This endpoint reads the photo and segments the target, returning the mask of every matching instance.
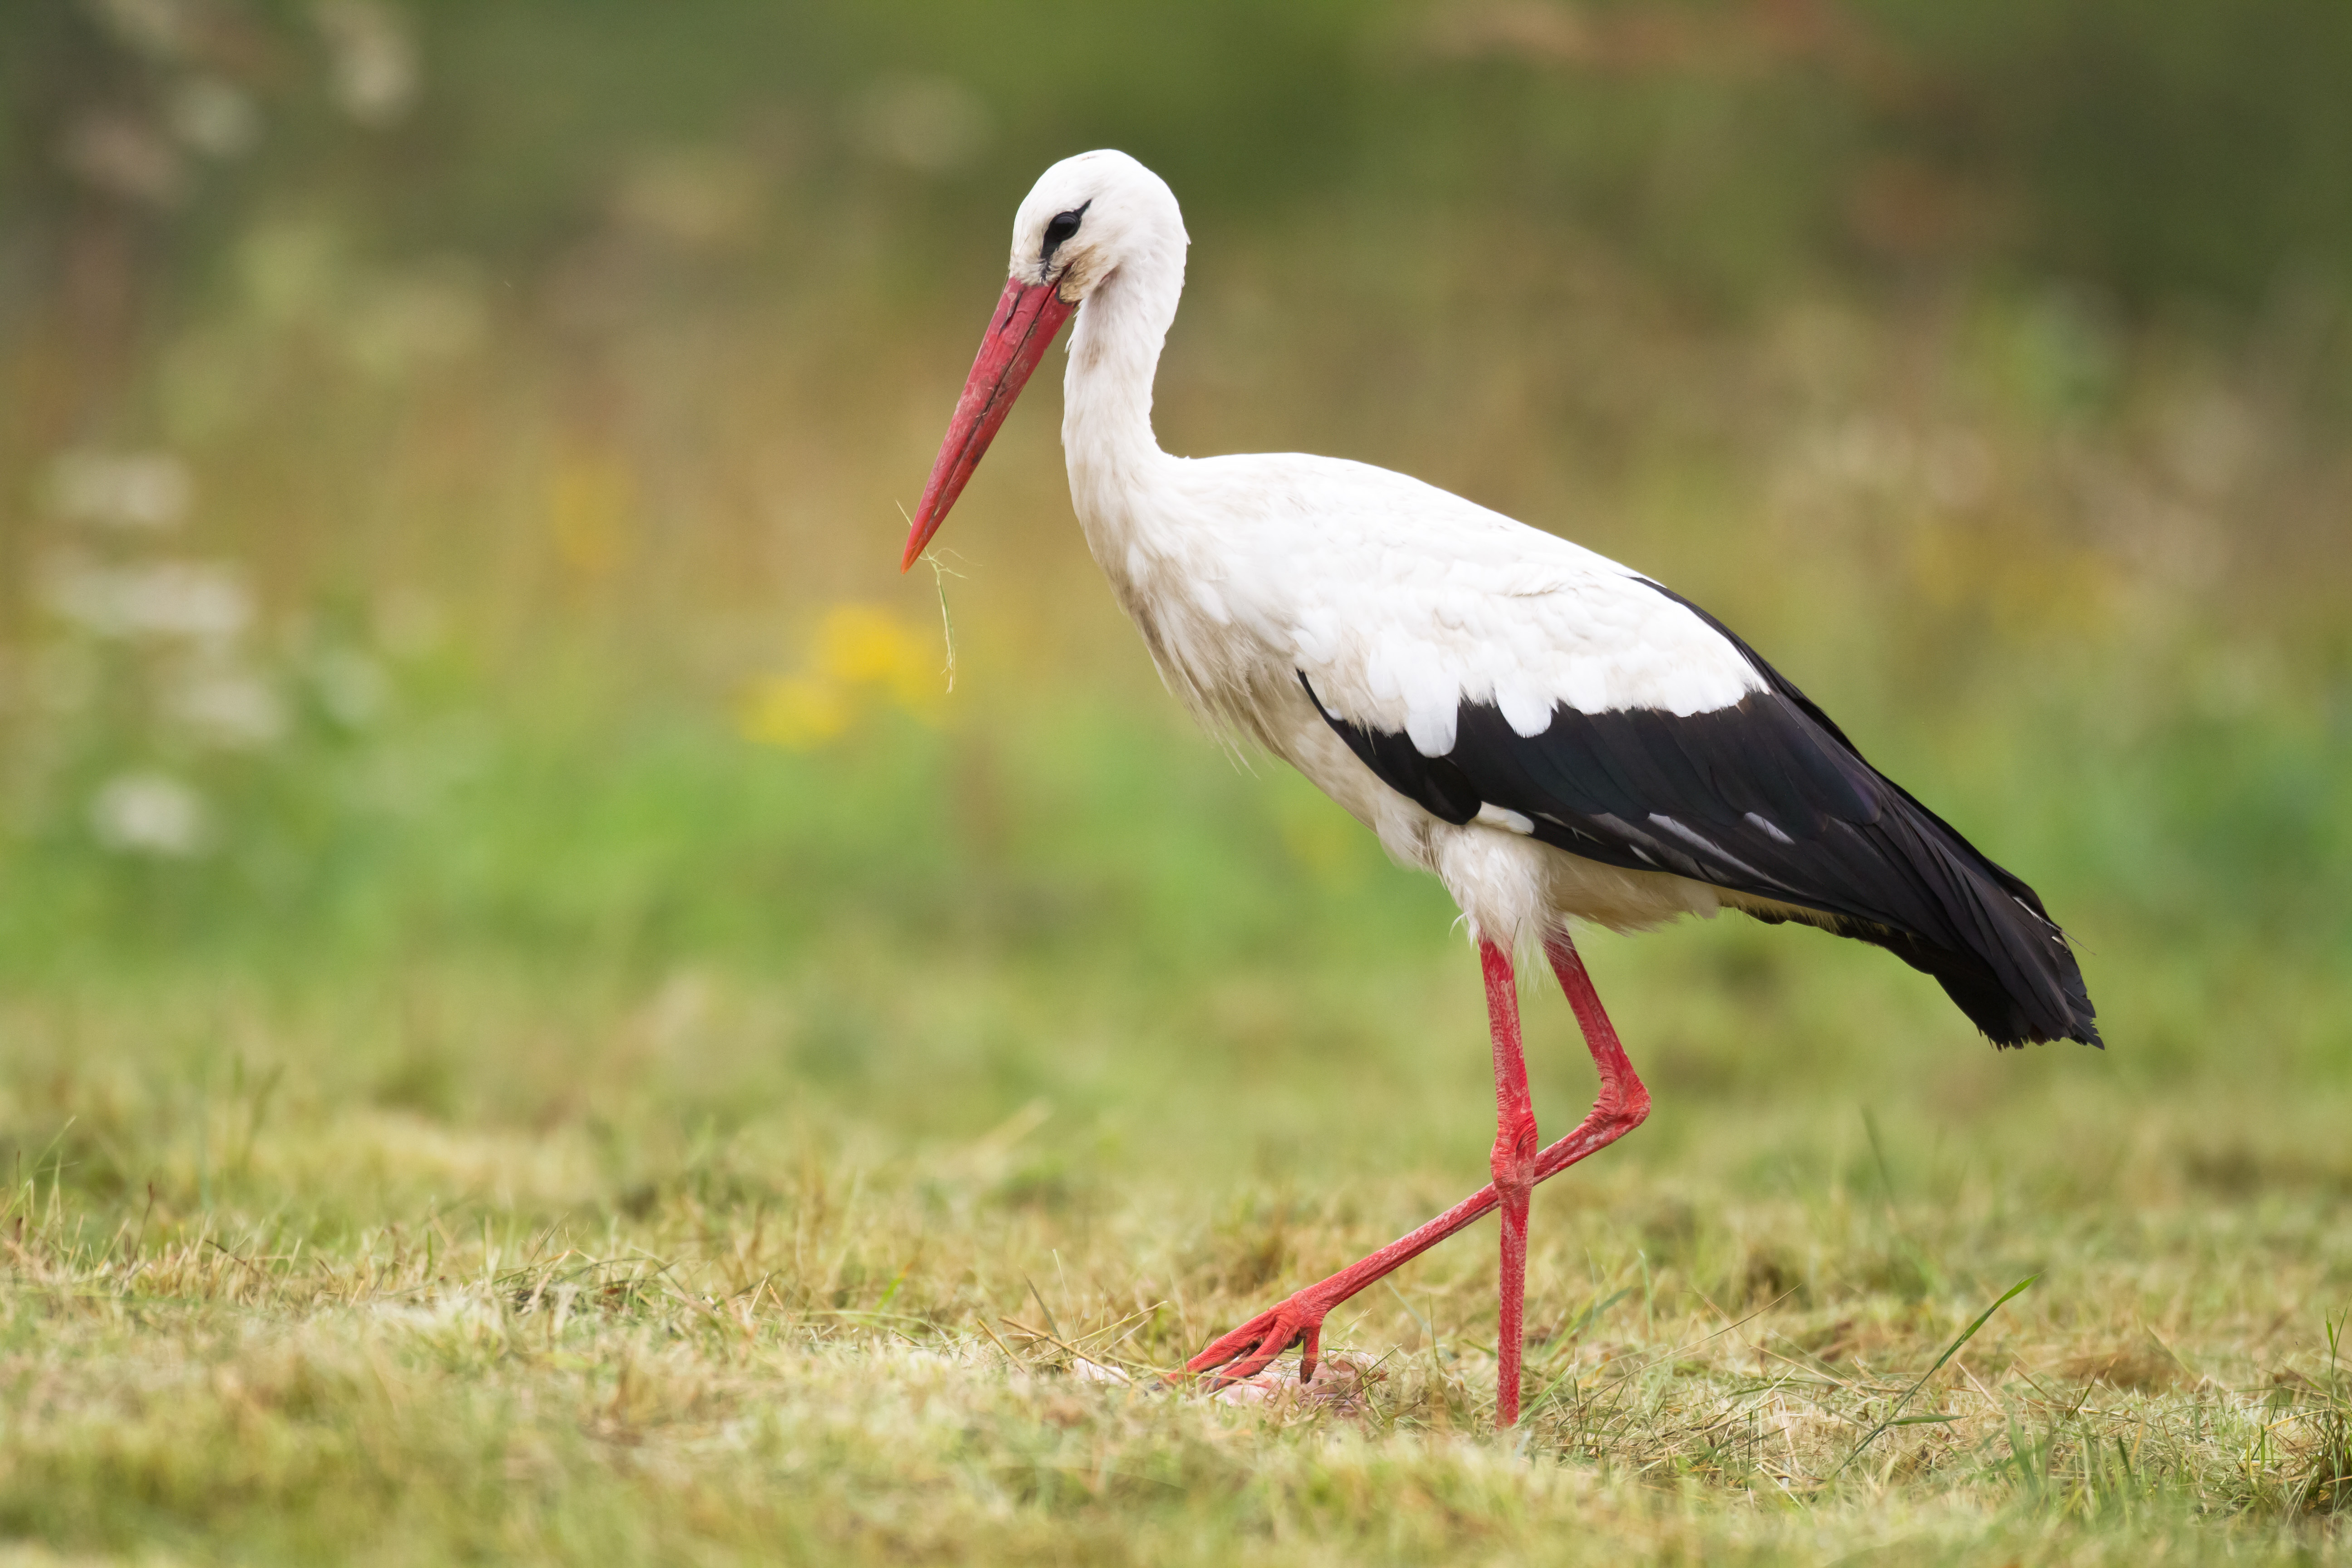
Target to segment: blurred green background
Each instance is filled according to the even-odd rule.
[[[2341,1122],[2352,1073],[2352,11],[2336,0],[1176,5],[13,0],[0,19],[0,1134],[96,1203],[212,1204],[227,1189],[200,1108],[282,1079],[280,1105],[472,1125],[618,1127],[655,1144],[761,1125],[821,1142],[969,1138],[1043,1100],[1041,1191],[1092,1173],[1245,1168],[1322,1189],[1351,1168],[1478,1168],[1488,1110],[1475,979],[1444,901],[1297,781],[1191,733],[1085,558],[1060,475],[1055,378],[1041,377],[943,537],[950,575],[895,574],[898,542],[1000,276],[1011,210],[1046,162],[1098,144],[1129,149],[1171,180],[1196,244],[1158,405],[1171,450],[1313,449],[1408,470],[1629,562],[1710,606],[1834,712],[1874,759],[2036,884],[2077,937],[2113,1049],[1993,1058],[1929,983],[1868,950],[1728,921],[1591,952],[1664,1112],[1625,1155],[1663,1168],[1780,1123],[1853,1127],[1853,1107],[2095,1173],[2137,1124],[2177,1129],[2160,1166],[2188,1184],[2352,1188]],[[1587,1068],[1548,1004],[1538,1093],[1550,1122],[1582,1102]],[[635,1157],[615,1133],[600,1182],[625,1191]]]

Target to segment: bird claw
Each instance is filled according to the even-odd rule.
[[[1255,1317],[1215,1341],[1186,1364],[1181,1376],[1207,1375],[1207,1385],[1214,1391],[1253,1380],[1294,1343],[1302,1347],[1297,1380],[1303,1384],[1312,1381],[1318,1363],[1320,1327],[1328,1307],[1300,1293]]]

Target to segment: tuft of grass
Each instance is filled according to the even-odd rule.
[[[1960,1332],[1925,1373],[1895,1401],[1885,1416],[1860,1439],[1829,1478],[1833,1480],[1853,1464],[1875,1439],[1891,1428],[1909,1425],[1940,1425],[1957,1418],[1948,1416],[1904,1417],[1901,1414],[1926,1384],[1983,1328],[1999,1309],[2031,1287],[2039,1276],[2029,1276],[2011,1287]],[[1872,1128],[1875,1152],[1875,1124]]]
[[[1158,1380],[1211,1333],[1388,1237],[1476,1180],[1480,1063],[1465,1049],[1453,1102],[1421,1110],[1461,1147],[1399,1164],[1384,1134],[1414,1113],[1363,1088],[1343,1103],[1311,1055],[1268,1063],[1262,1097],[1318,1096],[1297,1176],[1245,1152],[1281,1120],[1154,1086],[1146,1101],[1046,1100],[946,1127],[864,1093],[823,1102],[792,1088],[711,1099],[714,1070],[744,1070],[809,998],[780,979],[705,973],[695,1018],[675,979],[590,999],[438,963],[411,973],[404,1010],[484,1030],[441,1053],[442,1110],[382,1087],[407,1047],[346,993],[291,999],[182,976],[137,997],[12,998],[0,1094],[20,1150],[0,1205],[0,1368],[12,1414],[0,1436],[0,1529],[64,1553],[268,1563],[370,1552],[387,1560],[1237,1563],[1454,1562],[1465,1551],[1560,1563],[1644,1554],[1768,1563],[1879,1550],[1922,1561],[2121,1563],[2161,1553],[2298,1563],[2347,1560],[2343,1290],[2352,1270],[2332,1194],[2305,1188],[2219,1197],[2179,1174],[2211,1120],[2146,1106],[2123,1142],[2053,1136],[2115,1097],[2024,1096],[1932,1127],[1881,1108],[1882,1169],[1858,1116],[1685,1098],[1662,1106],[1661,1129],[1543,1190],[1533,1233],[1528,1415],[1519,1431],[1495,1435],[1492,1233],[1467,1236],[1333,1315],[1330,1374],[1243,1403],[1169,1390]],[[1426,1048],[1407,1017],[1362,1020],[1367,1079]],[[2116,1346],[2160,1343],[2177,1377],[2116,1378]],[[2041,1282],[2002,1314],[1965,1304],[2024,1263]],[[1249,1125],[1233,1165],[1204,1129],[1222,1116]],[[572,1044],[533,1050],[530,1029],[560,1023]],[[232,1037],[242,1069],[204,1065]],[[1785,1276],[1753,1296],[1759,1256]],[[1459,980],[1448,948],[1426,979]]]

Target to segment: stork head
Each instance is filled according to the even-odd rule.
[[[914,518],[901,565],[909,568],[940,527],[1063,322],[1128,261],[1172,247],[1180,261],[1185,237],[1175,198],[1164,182],[1127,153],[1104,149],[1074,156],[1050,166],[1023,201],[1015,216],[1007,283],[990,322]]]
[[[1062,160],[1044,173],[1015,214],[1009,270],[1011,279],[1024,284],[1053,283],[1062,301],[1076,307],[1131,253],[1165,245],[1171,233],[1178,246],[1183,243],[1181,221],[1173,194],[1160,178],[1129,155],[1114,150],[1098,150]]]

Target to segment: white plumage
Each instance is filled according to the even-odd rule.
[[[1466,826],[1450,825],[1383,784],[1335,735],[1298,682],[1303,672],[1332,714],[1374,730],[1405,732],[1423,756],[1450,752],[1461,703],[1494,701],[1518,734],[1541,733],[1558,704],[1594,713],[1643,706],[1681,715],[1729,707],[1762,684],[1739,651],[1682,605],[1643,587],[1630,568],[1427,484],[1368,464],[1292,453],[1183,458],[1161,451],[1149,422],[1152,374],[1181,290],[1186,237],[1175,197],[1157,176],[1124,153],[1097,151],[1055,164],[1024,202],[1014,226],[1013,275],[1043,284],[1042,235],[1054,215],[1089,205],[1085,224],[1054,259],[1083,280],[1066,384],[1064,434],[1075,507],[1091,552],[1145,639],[1168,686],[1209,724],[1235,727],[1294,766],[1374,831],[1397,860],[1438,874],[1476,929],[1508,948],[1530,949],[1569,916],[1626,929],[1717,909],[1721,890],[1679,877],[1580,862],[1530,838],[1499,810]]]

